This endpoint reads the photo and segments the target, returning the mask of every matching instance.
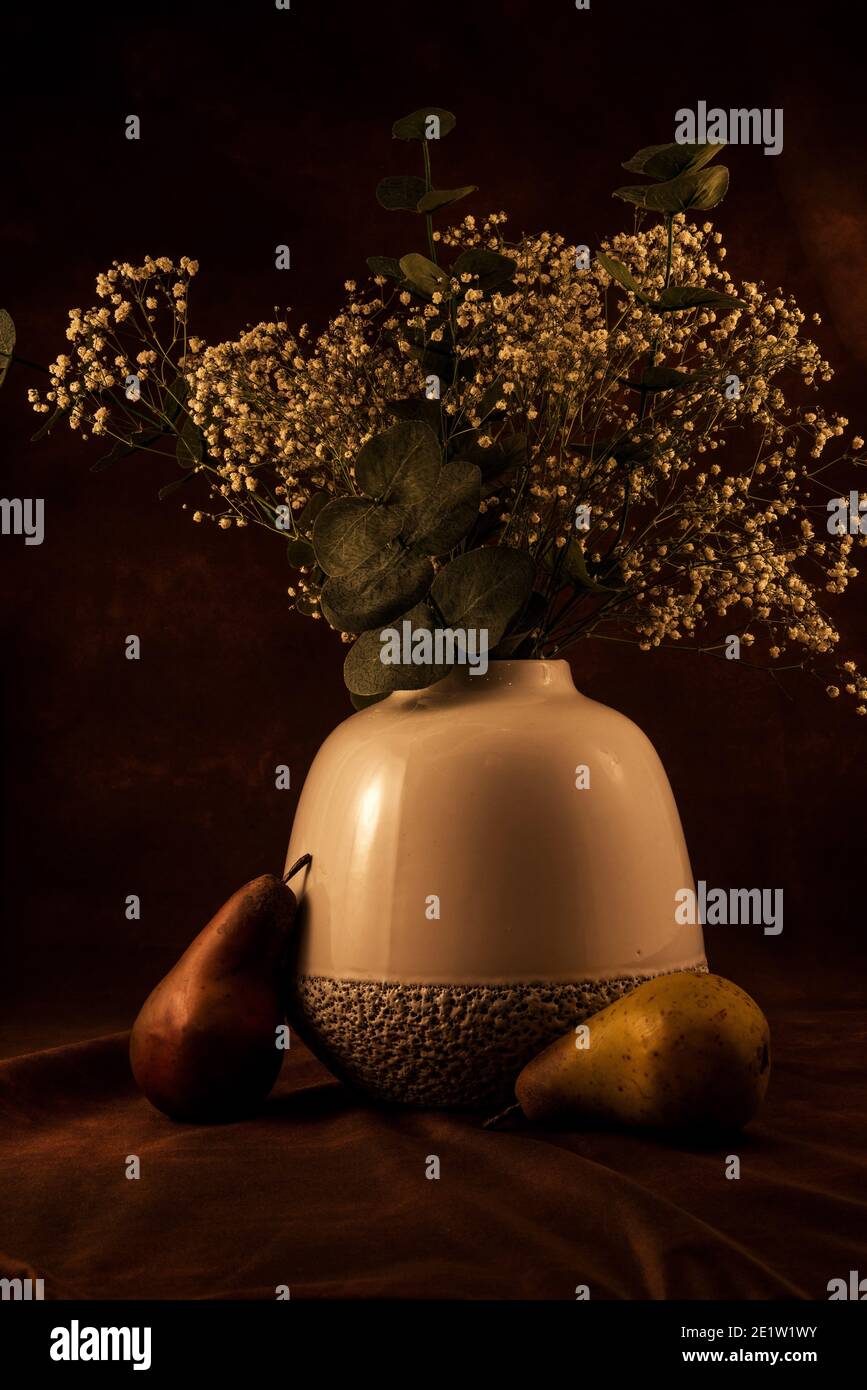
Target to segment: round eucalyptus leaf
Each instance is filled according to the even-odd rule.
[[[12,316],[4,309],[0,308],[0,386],[3,382],[11,363],[16,339],[16,333]]]
[[[192,468],[201,462],[203,454],[203,440],[201,431],[191,418],[187,417],[177,439],[176,452],[177,463],[184,468]]]
[[[429,123],[431,115],[437,118],[439,139],[445,136],[456,126],[456,118],[453,113],[442,108],[432,106],[419,109],[395,122],[392,127],[392,133],[395,138],[406,140],[423,140],[428,138],[431,127]]]
[[[413,659],[413,649],[418,657],[420,643],[433,635],[435,619],[426,603],[419,603],[390,622],[363,632],[348,652],[344,665],[344,681],[351,692],[363,696],[383,695],[395,690],[423,689],[446,675],[451,667]],[[410,659],[406,661],[389,659],[396,652],[402,658],[405,650]],[[408,641],[405,633],[404,624],[408,624]]]
[[[376,199],[382,207],[389,210],[407,210],[416,211],[420,200],[426,194],[426,184],[423,178],[405,175],[386,176],[376,187]]]
[[[404,278],[399,262],[396,258],[379,256],[371,256],[366,258],[366,264],[374,276],[381,276],[394,279],[401,282]]]
[[[429,590],[433,573],[430,559],[393,544],[365,565],[349,573],[330,577],[322,589],[320,599],[322,610],[329,623],[337,630],[358,633],[384,624],[420,601]]]
[[[442,413],[439,401],[428,399],[424,394],[409,398],[392,400],[387,402],[388,409],[400,420],[407,421],[421,421],[428,425],[439,440],[441,436],[442,428]]]
[[[441,458],[440,445],[432,429],[422,421],[404,421],[371,438],[362,448],[357,457],[355,467],[356,483],[366,495],[381,502],[413,505],[425,497],[438,476]]]
[[[496,648],[490,655],[496,660],[515,656],[526,643],[528,638],[537,630],[545,618],[548,607],[548,600],[541,592],[533,591],[523,609],[511,622]]]
[[[350,700],[354,709],[358,712],[375,704],[380,702],[387,697],[387,692],[370,695],[360,695],[350,691]]]
[[[417,344],[411,347],[409,355],[418,361],[424,375],[436,375],[440,380],[442,390],[450,389],[457,377],[471,375],[475,372],[474,362],[470,358],[463,359],[434,345]]]
[[[185,485],[194,475],[188,471],[185,475],[163,486],[158,493],[158,499],[160,502]]]
[[[686,209],[693,209],[697,211],[704,211],[712,209],[722,201],[728,191],[729,181],[729,170],[724,166],[715,166],[687,172],[678,178],[684,180],[683,197]],[[653,209],[655,205],[651,200],[647,205]]]
[[[659,300],[649,305],[653,310],[676,311],[699,307],[715,308],[722,307],[730,309],[739,308],[744,309],[748,307],[744,301],[723,292],[698,286],[670,286],[661,293]]]
[[[165,391],[163,403],[166,415],[172,420],[177,419],[184,407],[189,394],[189,387],[184,377],[178,375]]]
[[[299,570],[306,567],[311,567],[315,562],[316,557],[313,546],[308,540],[298,537],[291,537],[287,543],[287,558],[290,565]]]
[[[417,253],[410,253],[400,259],[400,268],[411,287],[428,296],[438,292],[445,296],[451,293],[450,278],[449,274],[426,257]]]
[[[315,558],[329,576],[338,576],[348,574],[367,564],[382,551],[396,536],[400,528],[401,514],[395,509],[377,506],[365,498],[339,498],[328,503],[319,513],[314,522],[312,535]]]
[[[609,275],[622,286],[637,296],[642,297],[642,292],[638,283],[628,268],[614,257],[602,252],[598,252],[595,259]]]
[[[401,530],[403,542],[431,556],[443,555],[459,543],[467,534],[478,515],[481,495],[481,474],[476,465],[463,461],[454,461],[445,464],[440,470],[435,482],[427,496],[409,510]]]
[[[496,443],[486,448],[482,448],[477,444],[465,445],[461,450],[460,457],[475,464],[480,471],[484,489],[490,492],[496,490],[494,484],[504,485],[518,469],[526,466],[528,461],[527,436],[523,432],[502,436]]]
[[[509,281],[517,267],[517,263],[512,257],[481,248],[463,251],[456,259],[451,268],[452,275],[458,277],[468,274],[478,281],[478,288],[491,292]]]
[[[108,453],[102,456],[90,466],[90,471],[97,472],[103,471],[121,459],[131,456],[140,450],[145,449],[164,438],[163,430],[151,432],[141,432],[130,440],[118,439]]]
[[[433,189],[427,192],[423,192],[417,203],[417,212],[427,214],[445,206],[449,206],[476,191],[478,186],[473,185],[445,190]]]
[[[306,535],[310,533],[317,517],[329,502],[329,495],[326,491],[322,490],[312,494],[308,499],[298,515],[296,520],[299,530]]]
[[[652,211],[675,214],[689,210],[710,210],[722,200],[728,188],[729,174],[726,166],[717,165],[695,171],[689,170],[664,183],[623,187],[615,190],[614,196]]]
[[[691,371],[663,366],[657,366],[645,369],[642,380],[639,384],[641,389],[651,392],[679,389],[684,389],[706,379],[708,373]]]
[[[503,546],[490,546],[468,551],[456,557],[439,571],[431,588],[431,597],[449,626],[454,628],[486,630],[489,650],[499,642],[509,623],[524,607],[533,589],[535,565],[528,552]]]
[[[707,164],[724,147],[724,143],[705,143],[681,144],[673,143],[657,145],[642,148],[629,160],[621,165],[626,170],[660,180],[669,180],[688,170],[697,170]]]

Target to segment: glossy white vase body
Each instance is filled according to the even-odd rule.
[[[676,923],[676,893],[694,885],[679,817],[665,772],[649,740],[628,718],[576,692],[566,661],[493,662],[483,677],[459,667],[443,681],[421,692],[400,692],[344,721],[325,741],[310,770],[298,806],[286,865],[309,851],[313,865],[293,885],[301,895],[291,1012],[303,1036],[340,1075],[378,1097],[427,1104],[485,1105],[507,1094],[519,1068],[546,1043],[652,974],[706,967],[700,926]]]

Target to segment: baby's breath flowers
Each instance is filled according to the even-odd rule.
[[[119,441],[128,439],[140,423],[141,413],[126,405],[139,402],[156,413],[162,404],[162,390],[178,377],[178,365],[187,349],[187,304],[190,281],[198,269],[198,263],[183,256],[177,266],[168,257],[146,258],[141,266],[116,262],[96,279],[96,294],[102,302],[87,310],[71,309],[66,334],[70,347],[50,365],[50,387],[43,396],[31,389],[29,396],[37,412],[68,412],[69,426],[98,435],[107,435]]]
[[[618,235],[602,247],[642,285],[642,299],[613,279],[600,261],[582,269],[577,248],[553,232],[509,241],[503,212],[433,232],[432,244],[448,265],[465,250],[492,252],[515,260],[511,283],[488,293],[471,274],[453,275],[423,298],[385,275],[346,284],[344,305],[321,333],[292,328],[280,312],[231,341],[210,345],[187,335],[188,293],[196,262],[147,259],[143,266],[115,265],[97,280],[98,307],[70,313],[69,349],[54,362],[47,394],[30,393],[37,410],[63,410],[73,428],[163,452],[165,438],[192,429],[198,441],[191,468],[205,489],[191,517],[227,529],[252,522],[295,542],[299,574],[288,593],[297,610],[318,618],[324,575],[309,544],[311,510],[334,498],[359,496],[354,463],[366,442],[402,418],[425,418],[439,434],[444,458],[473,462],[483,472],[479,519],[460,548],[499,544],[526,550],[535,562],[539,600],[530,654],[556,656],[582,637],[632,641],[645,651],[670,645],[723,655],[733,633],[744,647],[744,662],[777,670],[832,657],[840,637],[827,608],[857,574],[853,553],[867,538],[828,527],[828,504],[851,490],[853,471],[865,464],[864,441],[818,399],[832,374],[792,297],[755,281],[736,285],[725,266],[725,246],[712,225],[674,217],[670,245],[664,224]],[[867,710],[867,680],[849,660],[822,681],[830,697],[853,696],[860,714]],[[653,306],[669,283],[705,289],[727,298],[672,314]],[[140,381],[140,400],[128,401],[123,387],[131,375]],[[181,376],[183,410],[173,410],[172,383]]]

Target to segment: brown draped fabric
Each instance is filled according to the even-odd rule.
[[[624,1132],[484,1131],[480,1117],[450,1112],[378,1108],[353,1098],[295,1038],[277,1087],[258,1117],[216,1127],[177,1125],[151,1108],[135,1089],[128,1070],[126,1033],[21,1056],[0,1062],[0,1276],[43,1277],[48,1298],[274,1299],[277,1286],[288,1285],[293,1298],[573,1299],[580,1283],[597,1299],[827,1298],[827,1281],[867,1267],[867,1121],[863,1059],[864,1013],[854,1010],[800,1011],[790,1005],[769,1014],[777,1043],[768,1101],[760,1119],[741,1136],[705,1149]],[[725,1178],[727,1155],[740,1156],[741,1178]],[[139,1157],[141,1177],[126,1178],[127,1159]],[[439,1158],[440,1178],[426,1177],[431,1155]]]

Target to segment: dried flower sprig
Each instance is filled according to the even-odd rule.
[[[475,189],[435,190],[428,158],[432,123],[439,139],[455,125],[450,113],[431,107],[395,123],[395,136],[421,145],[422,175],[386,178],[376,192],[383,207],[417,213],[424,220],[428,254],[369,258],[370,282],[347,281],[344,306],[318,336],[279,315],[215,346],[187,336],[187,294],[196,263],[146,259],[144,266],[116,265],[96,282],[102,306],[70,315],[71,352],[55,360],[47,393],[31,392],[36,409],[67,415],[73,428],[114,439],[114,451],[174,448],[187,476],[205,475],[207,493],[193,515],[224,527],[254,523],[284,538],[299,574],[289,593],[299,611],[328,620],[353,646],[346,663],[347,684],[362,701],[440,678],[443,668],[384,666],[379,659],[381,628],[409,616],[416,627],[472,622],[488,630],[495,656],[554,656],[586,637],[727,654],[733,638],[749,650],[750,665],[812,668],[840,642],[826,604],[854,579],[853,548],[867,543],[857,515],[835,525],[866,457],[860,436],[845,442],[848,422],[817,401],[832,374],[791,295],[729,276],[721,236],[704,216],[729,187],[713,146],[660,146],[641,151],[625,167],[654,181],[617,191],[638,208],[635,228],[604,243],[594,259],[553,232],[509,240],[503,211],[436,230],[434,216]],[[847,660],[827,691],[854,695],[859,713],[867,712],[867,679]],[[495,600],[469,611],[465,595],[490,578]],[[129,400],[130,376],[141,394]]]

